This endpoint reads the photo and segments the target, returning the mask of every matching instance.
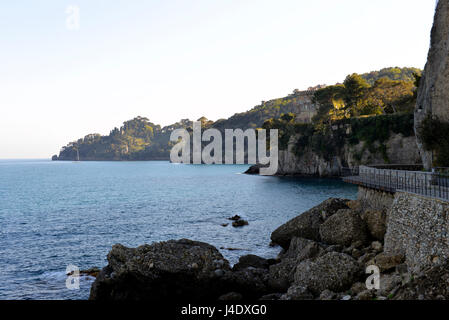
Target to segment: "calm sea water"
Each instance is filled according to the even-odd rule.
[[[271,232],[284,222],[330,197],[356,198],[356,188],[338,180],[308,179],[252,176],[241,174],[249,167],[240,165],[224,166],[180,165],[162,162],[54,162],[43,160],[0,160],[0,299],[87,299],[92,281],[89,277],[82,277],[80,290],[68,290],[65,286],[65,270],[67,265],[72,264],[84,269],[96,266],[101,267],[107,265],[106,256],[112,245],[118,243],[131,247],[163,240],[186,238],[207,242],[218,247],[241,249],[237,251],[221,250],[222,254],[234,264],[239,256],[250,253],[266,257],[274,257],[280,249],[268,247]],[[237,214],[249,221],[249,226],[239,229],[220,225],[229,222],[227,218]]]

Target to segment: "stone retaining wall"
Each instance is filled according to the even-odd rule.
[[[449,258],[449,202],[435,199],[432,199],[417,195],[403,192],[396,192],[391,208],[387,212],[387,229],[384,241],[384,249],[386,253],[397,254],[404,254],[406,258],[406,262],[412,272],[416,273],[427,266],[436,264],[444,260]]]
[[[359,186],[358,189],[358,199],[362,205],[363,209],[369,209],[381,211],[387,211],[392,206],[394,198],[393,194]]]

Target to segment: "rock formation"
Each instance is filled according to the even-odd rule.
[[[108,265],[102,269],[92,286],[90,300],[151,300],[182,301],[285,300],[356,300],[417,299],[448,299],[449,265],[445,259],[418,274],[413,274],[413,267],[402,253],[384,251],[382,234],[386,215],[369,213],[360,200],[329,199],[281,226],[272,235],[273,242],[280,244],[283,248],[276,259],[266,259],[252,255],[242,256],[232,269],[217,249],[209,244],[183,239],[144,245],[134,249],[115,244],[108,255]],[[380,272],[380,289],[369,289],[366,285],[366,267],[376,265]],[[369,229],[368,224],[377,227]],[[387,236],[389,226],[387,222]]]
[[[415,131],[417,135],[417,141],[420,151],[424,167],[429,170],[432,166],[432,153],[424,149],[423,144],[419,135],[419,128],[423,120],[429,115],[445,122],[449,122],[449,0],[440,0],[437,6],[431,36],[431,43],[428,55],[428,59],[419,88],[415,113]]]

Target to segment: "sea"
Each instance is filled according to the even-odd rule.
[[[233,265],[241,255],[253,254],[272,259],[279,253],[279,247],[269,247],[271,232],[290,219],[331,197],[356,199],[357,188],[338,179],[320,179],[249,175],[243,174],[249,165],[195,165],[173,164],[167,161],[123,162],[69,162],[42,160],[0,160],[0,300],[18,299],[73,300],[88,299],[93,278],[88,276],[81,277],[79,288],[67,287],[67,266],[72,265],[84,270],[93,267],[101,268],[107,265],[107,255],[113,245],[118,243],[131,247],[162,241],[185,238],[209,243],[217,247],[226,259]],[[237,228],[232,227],[228,218],[238,215],[249,222],[248,226]]]

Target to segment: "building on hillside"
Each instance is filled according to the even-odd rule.
[[[299,123],[312,123],[312,118],[316,115],[318,107],[313,102],[313,97],[316,90],[326,87],[326,85],[318,85],[314,87],[310,87],[306,90],[302,91],[295,89],[293,95],[297,100],[299,107],[299,111],[296,116],[296,121]]]

